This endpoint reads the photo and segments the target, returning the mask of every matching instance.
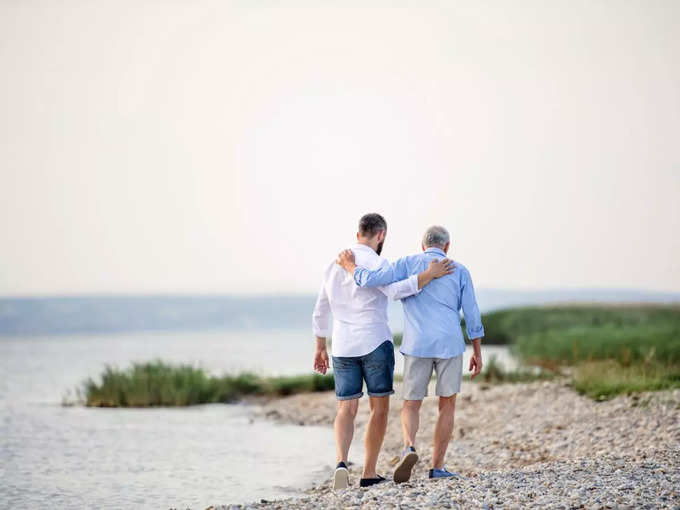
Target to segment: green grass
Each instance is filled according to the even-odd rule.
[[[564,305],[566,306],[524,307],[502,310],[484,314],[482,318],[485,330],[484,344],[514,344],[521,337],[543,334],[550,331],[581,330],[596,330],[602,328],[610,331],[635,327],[640,332],[644,332],[645,328],[680,331],[680,307],[676,305],[620,305]]]
[[[618,394],[657,390],[680,387],[680,307],[657,305],[619,306],[593,305],[589,306],[532,307],[494,312],[483,317],[486,333],[483,343],[507,343],[522,362],[555,370],[568,365],[573,367],[571,384],[578,392],[597,399],[608,399]]]
[[[613,360],[605,361],[585,362],[578,364],[575,368],[571,383],[572,387],[578,392],[598,400],[605,400],[620,394],[631,394],[646,391],[655,391],[676,388],[680,387],[680,367],[663,365],[658,363],[643,363],[624,366]]]
[[[283,396],[297,393],[333,390],[334,380],[331,374],[325,376],[314,374],[300,376],[263,378],[251,373],[244,373],[236,375],[211,376],[202,369],[187,365],[171,365],[159,360],[142,363],[134,363],[127,369],[123,370],[106,365],[99,384],[89,377],[75,393],[88,406],[111,407],[183,406],[207,403],[227,403],[235,401],[246,396]]]

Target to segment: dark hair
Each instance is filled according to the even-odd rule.
[[[379,231],[388,229],[385,219],[380,214],[374,213],[370,213],[361,217],[358,228],[359,233],[361,236],[371,238],[375,236]]]

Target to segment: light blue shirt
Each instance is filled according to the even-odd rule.
[[[434,280],[415,295],[401,299],[406,317],[400,353],[417,357],[450,358],[462,354],[466,348],[460,322],[461,309],[465,318],[467,335],[471,340],[485,336],[469,270],[456,261],[453,273]],[[425,252],[401,258],[393,263],[373,271],[358,266],[353,274],[356,284],[362,287],[372,287],[390,284],[426,270],[432,260],[446,257],[445,252],[438,248],[428,248]]]

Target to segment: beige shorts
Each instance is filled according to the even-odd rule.
[[[448,397],[460,392],[462,378],[463,360],[463,354],[452,358],[426,358],[404,355],[403,400],[422,400],[428,393],[428,386],[434,369],[437,376],[435,394],[439,396]]]

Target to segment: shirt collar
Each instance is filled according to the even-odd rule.
[[[363,244],[357,243],[353,246],[353,249],[366,250],[375,253],[375,251],[369,246]]]
[[[435,253],[443,256],[446,257],[446,253],[441,249],[436,247],[430,247],[425,250],[425,253]]]

